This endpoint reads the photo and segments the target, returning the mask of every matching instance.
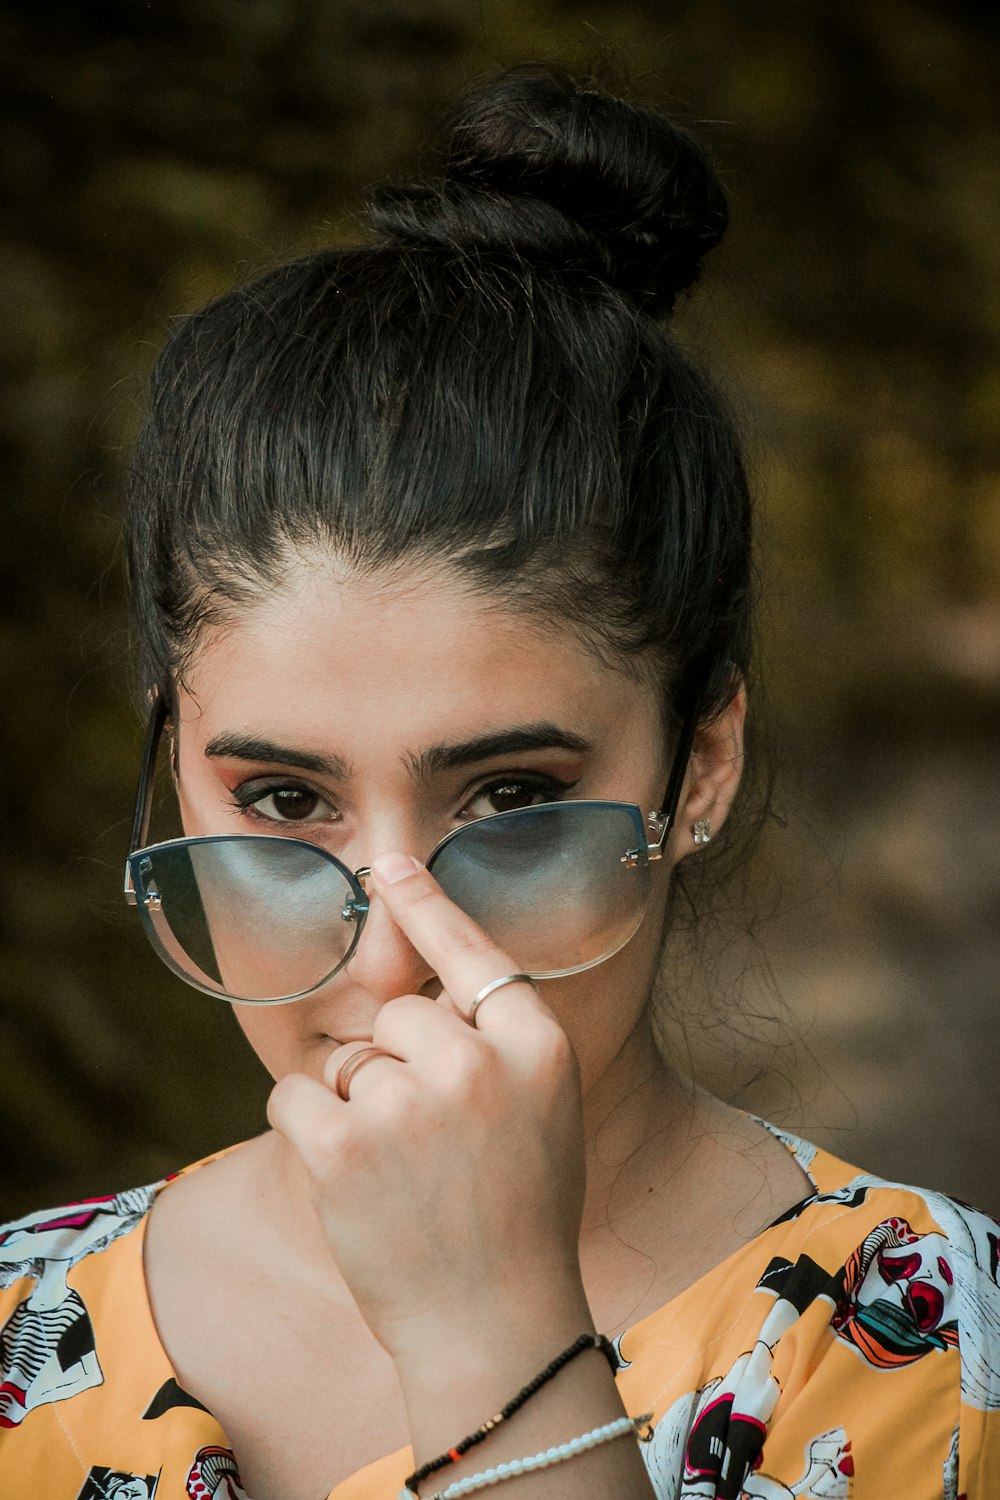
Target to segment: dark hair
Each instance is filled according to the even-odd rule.
[[[181,323],[155,367],[150,415],[135,455],[127,530],[128,565],[136,609],[142,685],[168,692],[203,627],[278,585],[294,551],[321,542],[361,570],[377,570],[404,559],[452,566],[478,589],[571,622],[594,649],[621,664],[656,663],[669,715],[696,672],[706,715],[726,705],[750,655],[751,508],[737,436],[715,388],[667,331],[671,309],[727,226],[726,202],[704,150],[677,124],[549,67],[525,66],[500,74],[463,95],[452,116],[434,184],[384,187],[370,201],[371,244],[321,252],[280,267],[211,304]]]

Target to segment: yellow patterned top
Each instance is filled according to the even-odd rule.
[[[653,1430],[641,1447],[657,1500],[883,1500],[899,1494],[913,1500],[995,1500],[1000,1494],[1000,1295],[997,1223],[943,1196],[877,1179],[777,1130],[816,1189],[809,1197],[617,1341],[619,1391],[628,1414],[654,1411]],[[0,1498],[19,1500],[248,1500],[227,1435],[209,1411],[180,1387],[157,1335],[143,1276],[142,1243],[149,1206],[167,1181],[29,1216],[0,1228]],[[406,1450],[387,1455],[336,1486],[330,1500],[393,1500],[413,1462]]]

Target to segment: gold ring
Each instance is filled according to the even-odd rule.
[[[472,1026],[476,1026],[476,1014],[482,1002],[492,994],[501,988],[514,983],[526,983],[538,994],[538,988],[531,976],[526,973],[516,973],[496,979],[484,986],[476,995],[471,1004],[467,1019]]]
[[[356,1072],[368,1062],[377,1057],[385,1057],[392,1056],[377,1046],[365,1046],[349,1054],[339,1065],[334,1080],[334,1090],[345,1103],[350,1101],[350,1084]]]

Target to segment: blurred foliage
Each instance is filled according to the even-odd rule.
[[[117,554],[121,470],[141,410],[144,378],[171,319],[269,261],[354,235],[365,186],[374,179],[415,169],[439,108],[467,78],[504,62],[549,56],[584,65],[597,54],[621,61],[637,94],[678,110],[716,150],[733,201],[733,230],[680,324],[720,376],[752,432],[759,486],[767,502],[766,652],[778,720],[801,803],[825,840],[844,808],[864,855],[837,896],[844,914],[812,989],[822,1042],[882,1059],[868,1098],[905,1098],[918,1125],[892,1159],[924,1176],[928,1140],[956,1128],[953,1098],[969,1098],[966,1069],[996,1043],[996,1018],[976,992],[969,1011],[947,955],[974,950],[990,969],[1000,886],[994,849],[980,838],[996,798],[996,711],[1000,692],[1000,171],[993,65],[998,14],[992,8],[886,0],[132,0],[0,4],[0,425],[5,545],[0,549],[3,888],[0,890],[0,1120],[7,1150],[0,1213],[142,1180],[261,1127],[267,1084],[223,1007],[217,1011],[158,967],[119,895],[140,731],[126,695],[127,633]],[[877,966],[938,941],[937,963],[923,964],[926,1026],[942,1009],[968,1026],[937,1095],[928,1081],[944,1054],[932,1042],[902,1095],[885,1091],[916,1009]],[[983,1163],[938,1159],[948,1183],[984,1200],[995,1193]],[[921,882],[921,862],[974,835],[970,857]],[[768,855],[820,891],[826,878],[806,856]],[[795,902],[784,940],[807,945],[816,919]],[[951,780],[920,778],[936,755],[953,753]],[[955,788],[956,806],[929,831],[944,786]],[[845,980],[860,944],[876,966]]]

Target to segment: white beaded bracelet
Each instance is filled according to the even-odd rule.
[[[634,1418],[622,1417],[534,1455],[500,1464],[454,1482],[445,1489],[430,1496],[427,1500],[458,1500],[473,1492],[573,1458],[588,1450],[630,1433],[649,1423],[652,1413]],[[413,1500],[406,1490],[400,1493],[399,1500]]]

